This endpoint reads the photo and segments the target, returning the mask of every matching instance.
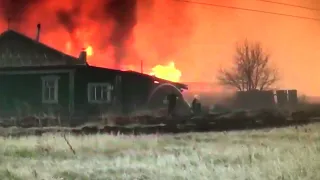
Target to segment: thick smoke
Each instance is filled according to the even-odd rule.
[[[170,0],[61,0],[34,0],[26,1],[18,0],[12,1],[0,0],[3,9],[2,14],[2,21],[7,21],[10,16],[16,25],[14,29],[30,36],[34,36],[36,29],[36,24],[40,22],[42,24],[41,37],[41,41],[57,49],[68,53],[77,56],[81,49],[89,46],[93,47],[94,54],[89,60],[89,64],[94,65],[111,67],[115,64],[118,68],[119,66],[134,65],[140,67],[140,60],[144,60],[146,70],[158,64],[164,64],[186,45],[189,38],[191,36],[192,24],[189,23],[191,19],[186,8],[184,3],[180,3]],[[68,43],[71,48],[66,48]]]
[[[127,47],[126,46],[126,41],[131,38],[133,29],[137,23],[137,17],[136,19],[137,9],[137,4],[136,0],[110,0],[104,2],[95,8],[93,10],[88,17],[92,20],[97,20],[98,16],[97,13],[98,12],[103,12],[99,14],[103,16],[99,20],[103,21],[107,21],[111,22],[112,26],[111,30],[110,39],[106,39],[104,40],[110,42],[106,44],[111,44],[114,51],[114,57],[116,66],[119,66],[123,57],[125,57]],[[67,10],[63,9],[59,9],[56,13],[58,21],[63,25],[70,34],[72,36],[77,27],[81,25],[77,18],[82,13],[81,8],[85,6],[84,1],[74,1],[72,8]],[[102,11],[98,8],[103,8]]]
[[[78,22],[77,17],[81,15],[81,9],[83,0],[78,0],[78,2],[77,2],[74,0],[72,2],[72,7],[69,9],[57,9],[55,13],[58,21],[67,31],[68,32],[71,39],[72,39],[73,45],[74,43],[77,48],[83,48],[79,46],[81,46],[81,42],[78,42],[78,40],[74,35],[74,33],[76,30],[81,24],[82,23]]]
[[[111,17],[114,23],[114,27],[112,31],[111,32],[111,37],[110,41],[113,46],[114,46],[115,54],[116,66],[119,66],[121,64],[121,60],[125,55],[126,50],[126,46],[125,44],[127,40],[129,40],[132,35],[133,30],[135,26],[137,23],[137,4],[136,0],[112,0],[112,1],[106,4],[105,5],[105,12],[108,14],[106,15]]]
[[[78,7],[74,7],[76,8],[72,8],[70,11],[62,10],[58,10],[56,13],[58,21],[63,25],[70,34],[72,34],[77,27],[76,19],[75,18],[79,13]]]
[[[1,14],[6,21],[11,21],[9,22],[15,25],[18,25],[23,21],[25,16],[31,8],[32,7],[41,1],[42,0],[27,0],[29,1],[23,0],[0,0],[0,6]]]

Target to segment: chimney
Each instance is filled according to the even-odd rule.
[[[36,41],[39,42],[40,36],[41,24],[39,24],[41,23],[37,24],[37,28]]]
[[[87,51],[86,53],[85,49],[81,49],[83,50],[80,52],[79,58],[78,58],[81,64],[87,64]]]

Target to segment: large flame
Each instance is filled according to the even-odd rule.
[[[92,56],[93,54],[93,50],[92,46],[88,46],[86,49],[87,54],[88,56]]]
[[[202,82],[215,83],[217,74],[221,68],[230,66],[235,54],[235,43],[244,39],[261,42],[267,53],[271,54],[270,59],[281,71],[281,80],[278,85],[284,88],[295,88],[303,93],[313,95],[319,95],[320,87],[312,77],[319,77],[320,53],[317,49],[320,41],[320,22],[261,13],[212,7],[170,0],[94,0],[90,1],[58,0],[52,0],[12,1],[0,0],[0,32],[5,31],[10,24],[10,29],[16,30],[34,39],[36,32],[36,24],[41,22],[40,41],[68,54],[78,57],[81,50],[86,48],[88,65],[111,68],[127,66],[125,69],[151,74],[165,79],[182,82]],[[274,4],[256,1],[237,1],[201,0],[201,1],[220,5],[274,12],[319,19],[320,13],[287,6],[278,6]],[[312,2],[299,0],[293,0],[298,5],[320,8],[320,4],[317,0]],[[168,58],[172,58],[179,67],[177,71],[172,65],[162,66]],[[206,91],[202,85],[195,84],[194,89]],[[137,1],[137,8],[128,8],[130,3]],[[213,88],[220,86],[214,83]],[[118,2],[128,2],[126,3],[114,4]],[[256,31],[257,27],[263,27]],[[286,45],[290,42],[290,46]]]
[[[152,68],[152,72],[150,74],[162,79],[168,80],[174,82],[179,82],[182,74],[180,70],[176,69],[175,64],[172,60],[168,65],[165,66],[161,65],[156,65],[156,66]]]
[[[126,71],[134,71],[146,74],[160,78],[166,80],[174,82],[180,82],[182,74],[181,70],[177,69],[175,66],[175,65],[174,61],[170,61],[167,65],[159,65],[161,64],[156,65],[151,68],[149,68],[143,67],[143,63],[138,69],[138,67],[131,64],[132,65],[123,65],[121,68],[121,70]],[[144,72],[144,70],[145,69],[148,71]]]

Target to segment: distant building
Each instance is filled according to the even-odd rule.
[[[283,108],[295,108],[298,102],[297,91],[298,90],[276,90],[275,92],[271,90],[267,91],[252,90],[250,91],[240,91],[236,93],[234,101],[234,107],[244,109],[264,109]]]
[[[234,101],[234,105],[236,108],[247,109],[268,109],[275,108],[276,104],[275,103],[273,91],[263,91],[253,90],[251,91],[241,91],[236,93]]]
[[[150,100],[150,93],[156,96],[158,94],[151,91],[165,83],[169,85],[159,89],[171,88],[179,90],[177,93],[188,87],[185,84],[175,83],[147,75],[131,71],[123,71],[89,66],[86,62],[86,52],[81,52],[79,58],[73,57],[56,50],[26,36],[12,30],[8,30],[0,35],[0,116],[15,116],[20,114],[29,115],[40,113],[53,113],[65,117],[80,117],[97,116],[103,113],[112,112],[127,114],[139,108],[147,108]]]
[[[294,106],[298,104],[298,99],[297,90],[288,90],[288,101],[291,106]]]
[[[285,90],[277,90],[276,93],[276,98],[277,96],[276,100],[277,98],[277,103],[279,107],[284,107],[288,104],[288,100],[287,91]]]

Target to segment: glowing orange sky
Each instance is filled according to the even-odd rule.
[[[156,0],[153,5],[140,4],[138,9],[138,23],[134,30],[134,45],[123,63],[140,67],[140,59],[144,59],[144,69],[150,69],[158,64],[168,64],[170,60],[175,62],[175,66],[182,71],[181,80],[187,82],[215,82],[215,76],[218,69],[229,65],[233,56],[235,43],[244,39],[261,42],[266,51],[270,52],[272,62],[279,68],[282,80],[277,85],[281,88],[295,88],[303,93],[314,96],[320,95],[320,83],[317,82],[320,75],[320,50],[320,22],[244,11],[189,4],[167,0]],[[27,35],[35,36],[36,23],[41,22],[42,28],[41,41],[65,52],[66,43],[70,38],[65,29],[56,23],[53,11],[56,7],[66,7],[70,6],[69,0],[51,0],[30,13],[23,24],[23,30]],[[320,18],[320,12],[316,12],[295,8],[265,3],[254,0],[201,0],[204,2],[263,10],[316,18]],[[91,29],[85,32],[87,38],[84,43],[88,43],[93,46],[95,58],[93,65],[98,61],[101,66],[109,66],[112,62],[109,51],[95,48],[96,39],[102,39],[108,35],[108,24],[103,24],[85,19],[85,12],[83,18],[84,29]],[[305,6],[320,7],[311,0],[292,0],[278,1]],[[87,3],[88,9],[98,4],[98,0],[94,0]],[[4,31],[7,26],[3,21],[0,26]],[[79,54],[72,51],[73,55]]]

